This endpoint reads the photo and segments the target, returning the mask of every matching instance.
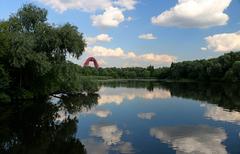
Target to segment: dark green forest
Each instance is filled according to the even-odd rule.
[[[34,98],[45,96],[54,93],[72,93],[85,92],[92,93],[97,91],[97,86],[94,86],[93,82],[85,78],[81,78],[79,75],[80,67],[66,60],[66,55],[69,54],[78,59],[82,54],[86,46],[86,44],[82,33],[79,33],[77,27],[67,23],[63,25],[55,25],[47,22],[47,10],[39,8],[31,4],[27,4],[20,8],[17,13],[10,16],[8,20],[2,21],[0,23],[0,100],[6,100],[4,101]]]
[[[134,67],[136,68],[101,68],[97,70],[93,68],[88,67],[81,69],[81,74],[87,76],[101,76],[115,78],[133,79],[140,78],[138,79],[146,78],[150,78],[166,80],[172,80],[176,81],[180,80],[197,81],[214,81],[218,82],[222,81],[227,82],[240,82],[240,52],[231,52],[219,57],[206,60],[184,61],[185,62],[172,63],[170,67],[154,68],[153,66],[149,66],[146,68]]]
[[[162,77],[160,74],[160,78],[180,79],[185,79],[203,81],[214,81],[235,82],[239,82],[240,80],[240,52],[231,52],[219,57],[207,60],[183,61],[185,62],[175,63],[173,63],[169,69],[167,75],[167,76],[162,75]]]

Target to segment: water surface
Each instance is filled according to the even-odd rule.
[[[238,111],[239,107],[226,103],[239,104],[239,99],[234,99],[234,89],[227,89],[216,84],[211,86],[196,84],[177,84],[171,83],[165,84],[149,82],[141,83],[115,83],[103,85],[99,93],[98,105],[94,106],[91,110],[81,113],[79,117],[77,136],[80,138],[90,153],[120,153],[197,153],[216,153],[220,154],[229,153],[240,153],[240,140],[239,136],[240,128],[240,114]],[[230,94],[224,90],[230,90]],[[226,104],[227,106],[221,105]]]
[[[148,154],[167,153],[221,154],[225,154],[229,153],[236,154],[240,153],[240,89],[238,85],[203,84],[193,83],[170,83],[148,82],[111,82],[103,83],[97,95],[73,97],[62,99],[52,98],[50,103],[24,103],[29,106],[9,108],[8,112],[5,109],[5,116],[1,116],[1,139],[0,143],[3,152],[13,153],[14,151],[28,153],[64,153],[64,151],[70,153],[87,153],[91,154],[120,153],[133,153]]]

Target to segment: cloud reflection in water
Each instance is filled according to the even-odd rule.
[[[91,131],[90,136],[92,136],[91,138],[83,140],[84,145],[85,145],[88,152],[88,153],[95,154],[104,154],[109,152],[107,151],[116,151],[119,153],[127,154],[134,153],[134,149],[131,143],[129,142],[122,141],[121,139],[124,133],[124,131],[120,130],[116,125],[112,124],[98,124],[96,125],[92,125],[91,127]],[[100,138],[102,140],[97,140]]]
[[[170,91],[163,89],[154,89],[154,91],[147,91],[146,89],[142,88],[122,88],[124,87],[118,88],[110,88],[102,87],[99,92],[100,96],[101,96],[98,101],[98,104],[101,105],[107,104],[114,103],[118,105],[122,104],[124,101],[124,99],[131,100],[135,99],[136,98],[140,98],[148,100],[159,99],[166,99],[171,98],[171,94]]]
[[[187,126],[165,127],[161,127],[151,128],[150,131],[150,135],[160,140],[161,142],[169,144],[179,153],[203,154],[227,154],[226,147],[221,143],[228,137],[223,129],[219,128],[210,127],[205,125],[200,125],[198,126]]]
[[[206,107],[205,117],[209,118],[216,121],[221,121],[228,122],[240,125],[240,113],[236,111],[232,111],[232,112],[229,111],[224,109],[224,108],[216,106],[216,105],[207,104]]]

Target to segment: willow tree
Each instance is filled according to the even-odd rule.
[[[57,26],[48,22],[47,19],[47,11],[31,4],[27,4],[19,9],[17,13],[10,16],[8,20],[2,21],[0,23],[0,74],[1,72],[0,82],[4,82],[0,88],[0,94],[2,90],[10,95],[25,97],[29,95],[35,95],[44,91],[44,93],[49,93],[60,90],[60,84],[61,80],[57,80],[62,77],[60,75],[61,70],[56,71],[56,68],[63,68],[57,66],[68,65],[69,63],[66,59],[66,55],[70,55],[78,59],[82,54],[85,48],[86,44],[82,33],[78,32],[77,27],[67,23],[63,25]],[[70,72],[67,76],[70,81],[76,74]],[[54,88],[48,87],[55,84]],[[45,86],[45,90],[40,89]],[[73,69],[68,67],[64,69]]]

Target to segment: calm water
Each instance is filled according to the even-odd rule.
[[[162,154],[180,153],[203,154],[240,154],[240,87],[237,85],[232,85],[181,83],[134,82],[133,82],[113,82],[102,84],[101,88],[97,95],[73,97],[62,99],[52,98],[48,103],[44,103],[45,99],[38,102],[26,102],[15,106],[2,104],[0,107],[0,143],[1,153],[18,153],[35,154],[50,153],[85,153],[94,154],[117,153]]]

